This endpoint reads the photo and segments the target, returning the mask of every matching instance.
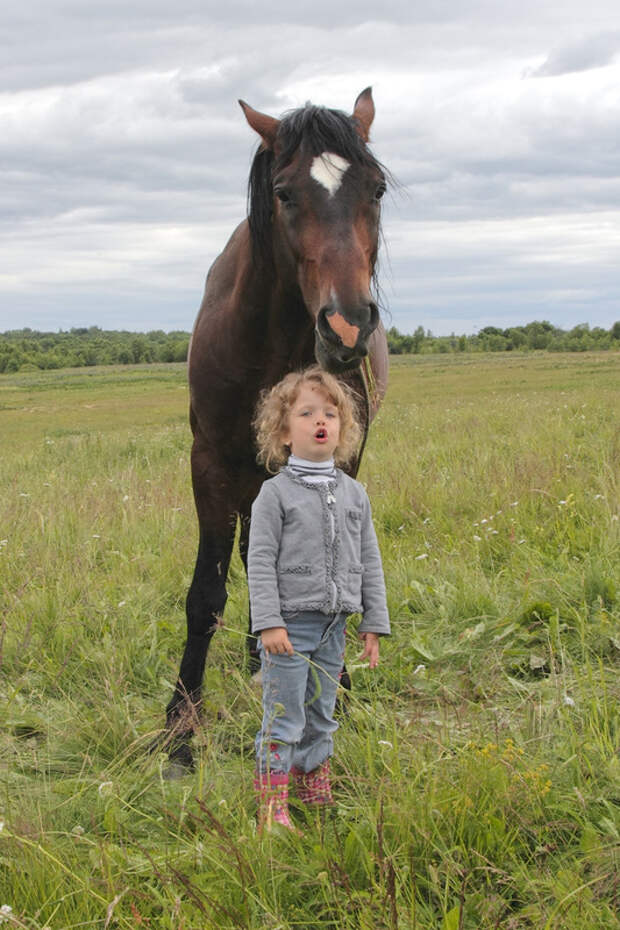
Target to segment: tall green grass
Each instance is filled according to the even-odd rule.
[[[393,630],[375,674],[358,663],[359,644],[351,634],[347,659],[355,687],[339,729],[334,764],[337,810],[324,823],[294,811],[305,836],[257,836],[251,780],[261,698],[244,671],[247,593],[239,558],[233,560],[224,629],[213,641],[207,668],[204,723],[196,739],[197,772],[175,782],[166,778],[166,758],[145,751],[160,728],[178,668],[184,636],[184,599],[193,568],[197,535],[189,477],[189,436],[184,366],[21,374],[0,379],[0,714],[0,922],[26,928],[129,927],[171,928],[415,928],[419,930],[576,930],[618,927],[620,821],[618,696],[620,581],[618,542],[620,437],[618,411],[620,357],[610,355],[395,359],[388,398],[373,428],[360,477],[368,486],[384,560]]]

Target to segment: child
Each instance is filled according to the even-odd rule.
[[[253,505],[249,543],[248,574],[253,632],[260,635],[263,693],[263,722],[256,739],[257,762],[255,784],[259,800],[259,825],[270,827],[273,821],[293,830],[288,810],[289,772],[300,800],[311,805],[333,804],[329,772],[337,686],[343,663],[346,616],[363,612],[358,634],[365,643],[362,656],[375,669],[379,655],[379,636],[390,634],[382,565],[366,492],[362,486],[334,465],[348,462],[356,450],[360,433],[350,392],[331,375],[314,366],[301,373],[290,373],[260,400],[255,422],[260,460],[270,472],[287,462],[275,477],[265,482]]]

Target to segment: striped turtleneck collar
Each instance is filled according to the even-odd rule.
[[[333,479],[337,477],[337,473],[333,458],[320,462],[315,462],[303,459],[291,454],[288,459],[288,468],[296,475],[306,478]]]

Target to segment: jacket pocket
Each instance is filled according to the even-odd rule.
[[[346,603],[351,606],[360,606],[362,599],[362,583],[363,567],[361,564],[353,563],[349,565],[344,582],[346,589],[343,593],[343,598]]]
[[[362,518],[363,514],[361,509],[353,508],[347,508],[345,514],[346,525],[348,530],[356,535],[361,532]]]
[[[279,593],[282,606],[289,604],[299,605],[303,601],[307,600],[309,592],[313,590],[313,571],[310,565],[300,564],[302,565],[291,565],[280,567],[277,572]]]

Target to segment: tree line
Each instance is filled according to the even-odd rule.
[[[0,373],[9,372],[103,365],[118,365],[161,362],[183,362],[187,356],[189,334],[181,331],[166,332],[160,330],[143,333],[123,331],[109,331],[94,326],[86,328],[73,328],[67,331],[51,332],[40,332],[29,329],[14,330],[0,334]]]
[[[189,334],[181,331],[166,332],[159,330],[143,333],[104,330],[94,326],[55,332],[38,332],[28,328],[0,333],[0,373],[90,366],[185,361],[189,342]],[[393,326],[386,332],[390,354],[418,354],[546,350],[562,352],[620,349],[620,320],[608,330],[583,323],[566,332],[546,321],[534,321],[526,325],[502,329],[489,325],[473,335],[436,336],[419,325],[413,334],[402,334]]]
[[[598,326],[592,328],[586,323],[580,324],[567,331],[561,329],[546,321],[535,321],[525,325],[502,329],[492,326],[486,326],[474,335],[435,336],[420,325],[412,335],[403,335],[393,326],[387,333],[390,354],[428,354],[439,353],[520,351],[543,350],[557,352],[575,352],[620,349],[620,321],[614,323],[608,331]]]

